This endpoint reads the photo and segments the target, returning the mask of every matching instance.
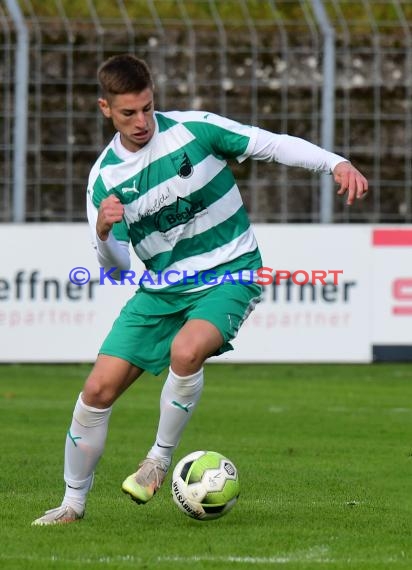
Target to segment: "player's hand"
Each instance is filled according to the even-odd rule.
[[[118,198],[114,195],[110,195],[109,197],[103,200],[100,205],[96,225],[96,231],[98,236],[102,241],[106,241],[114,223],[119,222],[122,220],[124,212],[124,207]]]
[[[341,186],[337,192],[338,196],[347,193],[346,205],[352,205],[356,199],[362,199],[366,197],[368,190],[368,181],[350,162],[346,161],[337,164],[333,171],[334,181]]]

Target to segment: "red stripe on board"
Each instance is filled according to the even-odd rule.
[[[392,308],[392,310],[393,314],[398,315],[412,315],[412,307],[406,307],[396,306]]]
[[[412,246],[412,229],[380,229],[376,230],[373,230],[373,246]]]

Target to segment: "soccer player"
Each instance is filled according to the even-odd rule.
[[[102,91],[98,104],[104,116],[111,120],[117,132],[91,169],[87,191],[88,215],[99,263],[112,278],[124,276],[130,267],[129,244],[147,268],[136,293],[125,305],[101,347],[94,366],[75,405],[72,421],[66,437],[64,471],[66,490],[62,503],[34,521],[35,526],[74,522],[82,518],[95,469],[104,448],[112,406],[119,396],[146,370],[156,375],[169,365],[169,372],[161,392],[159,423],[153,445],[135,472],[123,481],[122,490],[138,503],[147,503],[162,485],[183,432],[199,401],[203,386],[203,364],[207,358],[232,349],[230,342],[260,299],[261,286],[249,278],[262,264],[261,256],[234,178],[227,164],[227,159],[274,161],[311,170],[331,173],[348,205],[366,195],[368,187],[366,178],[346,159],[296,137],[273,133],[204,111],[158,112],[154,111],[154,87],[151,73],[144,61],[128,54],[111,57],[99,67],[98,76]]]

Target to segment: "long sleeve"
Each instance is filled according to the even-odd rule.
[[[314,171],[318,171],[331,173],[337,164],[348,160],[342,157],[305,140],[300,138],[284,134],[275,134],[262,129],[258,129],[255,144],[249,156],[254,159],[268,162],[273,161],[290,166],[302,167]]]
[[[129,242],[118,241],[110,231],[108,239],[103,242],[96,234],[96,246],[97,258],[100,266],[104,267],[106,271],[112,267],[116,267],[118,271],[113,272],[114,278],[121,271],[126,271],[130,269],[131,263],[129,249]]]

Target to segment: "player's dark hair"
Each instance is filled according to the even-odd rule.
[[[147,88],[153,89],[153,81],[151,73],[145,61],[140,59],[133,55],[127,54],[111,56],[99,66],[97,76],[105,98],[109,98],[116,95],[130,93],[139,93]]]

